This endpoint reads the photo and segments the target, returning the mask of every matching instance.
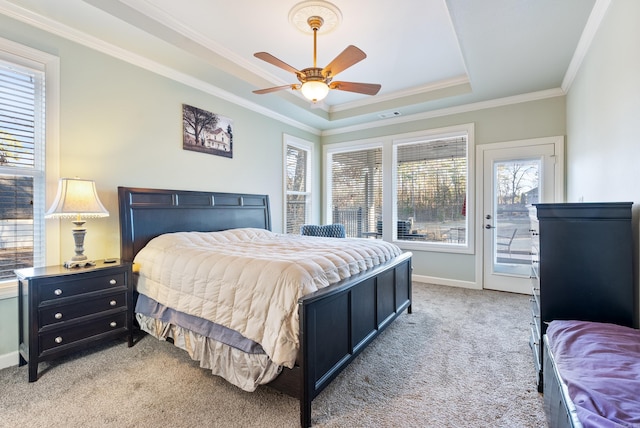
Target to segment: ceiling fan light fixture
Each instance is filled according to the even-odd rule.
[[[308,81],[303,83],[300,89],[304,97],[313,102],[318,102],[324,99],[327,95],[329,91],[329,86],[323,81]]]
[[[338,90],[376,96],[382,85],[367,83],[355,82],[333,81],[334,77],[341,72],[366,58],[366,54],[356,46],[350,45],[323,68],[317,67],[317,33],[329,21],[334,27],[341,16],[339,9],[330,3],[316,0],[317,1],[304,1],[293,8],[290,14],[290,20],[297,25],[303,21],[313,34],[313,66],[300,70],[295,68],[266,52],[256,52],[254,56],[275,66],[292,73],[298,78],[300,84],[283,85],[264,89],[254,90],[253,93],[260,94],[265,94],[285,89],[300,90],[304,97],[314,103],[321,101],[327,96],[330,90]]]

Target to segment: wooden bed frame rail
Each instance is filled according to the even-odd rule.
[[[544,348],[543,355],[543,404],[546,418],[550,428],[583,428],[582,424],[578,419],[575,407],[569,395],[569,391],[560,374],[556,366],[554,357],[549,345],[546,334],[543,337]]]
[[[411,314],[411,253],[405,253],[394,260],[300,299],[299,309],[301,349],[294,369],[284,369],[280,376],[268,385],[300,399],[300,422],[303,427],[311,426],[311,402],[334,378],[356,358],[358,354],[382,332],[394,320],[406,310]]]
[[[395,319],[406,310],[411,313],[412,294],[411,281],[411,253],[405,253],[384,264],[305,296],[298,301],[300,328],[300,345],[296,366],[292,369],[283,369],[282,373],[268,385],[300,400],[300,426],[311,426],[311,402],[347,365]],[[253,227],[271,230],[271,224],[268,195],[236,194],[213,192],[183,191],[118,187],[121,240],[121,259],[132,262],[136,254],[154,237],[164,233],[187,231],[218,231],[243,227]]]

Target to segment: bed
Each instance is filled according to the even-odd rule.
[[[549,324],[544,337],[544,408],[550,428],[567,427],[577,428],[582,427],[640,427],[640,330],[615,324],[568,320],[554,320]]]
[[[292,362],[290,347],[278,352],[286,363],[277,367],[262,367],[264,379],[269,379],[267,385],[299,399],[300,405],[300,422],[303,427],[311,426],[311,404],[313,399],[371,342],[396,318],[406,311],[411,314],[411,253],[400,253],[377,265],[363,270],[317,290],[310,289],[294,301],[292,310],[295,316],[286,319],[295,321],[295,337],[280,337],[275,343],[256,343],[264,352],[270,352],[282,342],[297,342]],[[121,241],[121,259],[133,262],[148,244],[169,236],[198,241],[213,236],[234,240],[236,234],[248,234],[255,239],[270,238],[271,224],[268,195],[133,188],[118,187]],[[152,331],[156,337],[177,337],[180,347],[204,348],[194,341],[207,337],[208,323],[200,327],[202,319],[195,316],[187,326],[177,325],[174,321],[187,314],[163,304],[158,307],[160,293],[149,300],[147,295],[139,294],[138,301],[143,300],[137,308],[147,306],[136,317],[145,331]],[[344,245],[350,239],[304,237],[299,239],[323,241],[328,245]],[[251,349],[239,356],[234,347],[234,356],[243,359],[252,353]],[[134,274],[134,278],[144,287],[142,274]],[[233,328],[215,334],[234,335]],[[158,250],[175,246],[173,242]],[[360,239],[360,243],[376,241]],[[153,319],[153,312],[161,314]]]

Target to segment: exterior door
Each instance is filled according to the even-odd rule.
[[[558,174],[564,169],[558,164],[563,157],[563,138],[554,136],[555,140],[547,138],[486,146],[482,151],[483,172],[482,236],[483,270],[483,288],[526,294],[531,294],[530,276],[531,272],[529,207],[534,203],[555,201],[562,191],[557,182],[562,180]]]

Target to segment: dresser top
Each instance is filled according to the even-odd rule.
[[[632,214],[631,212],[632,202],[590,202],[586,203],[546,203],[532,204],[535,208],[535,213],[538,219],[546,218],[571,219],[604,219],[611,220],[620,219],[624,220],[631,219]]]

